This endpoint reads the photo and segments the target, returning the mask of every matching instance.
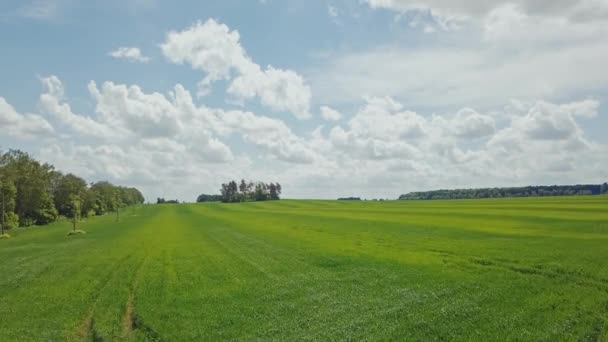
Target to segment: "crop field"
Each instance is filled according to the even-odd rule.
[[[369,202],[288,200],[234,204],[147,205],[125,209],[118,224],[112,214],[90,219],[79,225],[88,234],[67,237],[69,222],[11,232],[12,238],[0,241],[0,341],[84,340],[348,340],[590,340],[608,339],[608,196],[583,197],[442,201]]]

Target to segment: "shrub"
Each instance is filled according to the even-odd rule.
[[[69,231],[67,235],[70,236],[78,235],[82,235],[86,234],[86,231],[80,230],[71,230],[73,231]]]
[[[4,217],[5,221],[5,225],[4,229],[7,230],[13,229],[18,227],[19,225],[19,219],[18,215],[13,212],[6,212]]]

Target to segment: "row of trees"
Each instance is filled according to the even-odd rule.
[[[61,215],[71,218],[77,218],[103,214],[107,212],[117,211],[120,207],[143,203],[144,198],[140,191],[134,188],[117,186],[105,181],[89,184],[84,179],[72,174],[63,174],[47,163],[41,163],[32,158],[29,154],[16,150],[11,150],[5,153],[0,154],[0,222],[3,231],[20,226],[41,225],[53,222]]]
[[[555,185],[551,186],[530,186],[522,187],[500,188],[465,189],[449,190],[440,190],[424,192],[413,192],[399,196],[399,200],[423,200],[446,199],[464,199],[487,198],[518,197],[555,196],[592,195],[608,194],[608,182],[600,185],[573,185],[559,186]]]
[[[202,194],[198,196],[196,202],[200,203],[205,202],[218,202],[222,201],[222,197],[223,196],[219,195]]]
[[[157,198],[157,204],[179,204],[179,201],[177,200],[166,200],[163,198]]]
[[[243,179],[238,186],[236,181],[232,181],[222,184],[220,191],[220,201],[228,203],[252,201],[280,200],[282,188],[279,183],[247,182]]]

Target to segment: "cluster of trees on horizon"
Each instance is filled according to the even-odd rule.
[[[399,196],[398,200],[424,200],[447,199],[464,199],[487,198],[520,197],[566,196],[595,195],[608,194],[608,182],[600,185],[594,185],[590,184],[584,185],[566,185],[560,186],[556,185],[548,186],[536,186],[497,188],[464,189],[446,190],[440,190],[421,192],[413,192]]]
[[[198,196],[196,200],[197,203],[210,202],[218,202],[222,201],[222,197],[223,196],[219,195],[202,194]]]
[[[246,182],[243,178],[239,184],[233,180],[227,183],[222,184],[219,197],[221,202],[228,203],[255,201],[280,200],[280,196],[282,191],[282,186],[278,183]],[[209,199],[211,195],[206,195],[203,197],[199,196],[200,199]]]
[[[163,198],[157,198],[157,204],[178,204],[180,203],[179,200],[166,200]]]
[[[47,163],[41,163],[32,158],[29,154],[18,150],[11,150],[0,154],[0,223],[2,231],[20,226],[43,225],[56,221],[60,215],[70,218],[75,219],[116,211],[121,207],[144,203],[144,197],[138,189],[113,185],[105,180],[88,185],[84,179],[70,173],[64,174],[56,170],[54,166]]]

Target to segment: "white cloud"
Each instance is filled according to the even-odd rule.
[[[286,124],[279,120],[261,116],[257,116],[250,112],[216,110],[216,115],[221,118],[221,123],[228,132],[234,131],[240,133],[245,141],[251,143],[268,151],[272,155],[277,158],[284,161],[294,163],[310,163],[315,160],[316,155],[304,140],[296,136]]]
[[[389,97],[383,98],[366,98],[367,103],[348,123],[349,130],[345,130],[339,126],[334,127],[330,132],[330,139],[334,146],[343,150],[347,153],[351,153],[358,158],[383,159],[390,159],[411,158],[418,154],[419,150],[412,145],[413,141],[426,135],[426,120],[413,112],[401,110],[403,106]]]
[[[338,12],[337,8],[331,5],[328,5],[328,15],[332,18],[336,18],[338,16]]]
[[[320,106],[321,114],[322,118],[327,121],[337,121],[341,119],[341,113],[327,106],[322,106],[321,108]]]
[[[77,114],[73,112],[70,105],[64,101],[64,88],[62,82],[56,76],[52,75],[41,79],[45,92],[40,95],[40,106],[43,113],[50,114],[59,124],[64,126],[76,133],[82,136],[89,137],[104,138],[102,139],[116,138],[121,132],[120,128],[113,129],[97,121],[92,118]]]
[[[591,14],[579,3],[554,6],[547,2],[453,2],[433,0],[422,5],[415,1],[368,0],[371,6],[394,9],[409,25],[435,32],[423,45],[389,45],[325,56],[326,65],[310,71],[306,78],[293,70],[258,65],[244,50],[238,32],[212,19],[168,34],[161,48],[168,62],[188,65],[204,74],[198,88],[202,94],[224,84],[227,102],[244,106],[254,99],[271,111],[292,113],[298,118],[309,118],[313,91],[306,80],[312,80],[321,121],[299,127],[273,117],[260,115],[246,109],[209,108],[179,83],[169,91],[147,91],[140,85],[90,81],[88,88],[92,101],[91,113],[72,102],[56,75],[41,79],[44,89],[39,102],[40,114],[20,114],[0,96],[0,139],[52,136],[39,146],[40,157],[69,172],[75,172],[93,180],[105,179],[142,187],[147,195],[192,199],[199,192],[217,192],[217,185],[233,177],[282,182],[289,197],[332,197],[348,195],[394,197],[405,191],[439,188],[605,181],[608,148],[587,136],[583,124],[603,123],[598,114],[599,102],[592,99],[570,103],[579,93],[584,98],[604,91],[608,76],[604,66],[608,51],[603,39],[608,32],[599,7]],[[115,50],[117,57],[145,59],[140,50]],[[447,33],[454,23],[466,20],[467,30]],[[328,7],[329,16],[338,13]]]
[[[60,5],[58,0],[34,0],[21,7],[17,10],[17,14],[25,18],[31,19],[42,20],[48,20],[53,18],[57,15]]]
[[[456,116],[451,122],[451,128],[454,134],[459,138],[472,139],[490,136],[496,131],[494,118],[489,116],[480,114],[474,110],[469,108],[464,108],[457,112]]]
[[[41,106],[59,128],[68,128],[73,135],[68,139],[59,138],[39,150],[42,160],[55,163],[67,172],[76,172],[91,180],[105,179],[141,187],[148,196],[192,198],[199,192],[216,192],[217,185],[231,178],[276,179],[286,186],[288,196],[307,197],[331,197],[348,195],[394,197],[403,192],[441,187],[515,185],[560,182],[600,181],[608,149],[586,137],[581,121],[597,119],[599,104],[595,99],[559,104],[542,101],[532,103],[514,102],[513,108],[491,116],[466,108],[452,113],[426,115],[405,109],[404,105],[390,97],[368,97],[346,123],[325,129],[321,125],[307,136],[297,136],[284,121],[244,111],[217,109],[195,104],[189,92],[179,84],[167,95],[145,92],[139,87],[104,82],[100,88],[93,82],[89,87],[96,104],[96,116],[88,116],[72,113],[61,80],[53,76],[41,79],[46,88],[41,98]],[[3,126],[34,128],[31,122],[14,124],[26,120],[0,97],[0,119]],[[259,160],[251,160],[244,155],[235,137],[259,152]],[[87,138],[96,127],[124,133],[106,136],[99,134],[94,141]],[[31,134],[49,135],[53,131],[48,121],[42,129]],[[493,120],[497,116],[511,118],[506,122]],[[7,130],[2,135],[13,134],[17,130]]]
[[[140,49],[136,47],[121,47],[117,49],[108,53],[109,56],[120,59],[126,59],[130,61],[146,63],[151,59],[145,56],[141,53]]]
[[[95,82],[91,81],[88,86],[90,93],[97,102],[96,111],[101,121],[110,126],[125,128],[139,136],[146,137],[171,137],[177,135],[182,128],[175,106],[160,93],[145,94],[138,85],[127,86],[115,84],[111,82],[104,82],[99,90]]]
[[[516,53],[509,53],[486,46],[469,48],[461,47],[420,47],[416,49],[390,46],[367,51],[347,53],[329,60],[326,64],[310,72],[308,76],[317,95],[315,100],[331,105],[352,103],[360,98],[360,93],[375,96],[392,96],[414,107],[458,108],[473,105],[482,108],[495,108],[515,98],[528,101],[541,98],[558,100],[567,94],[576,93],[593,93],[602,90],[608,81],[608,69],[603,66],[608,58],[608,46],[602,41],[591,40],[560,48],[559,53],[552,49],[523,51]]]
[[[3,97],[0,97],[0,123],[1,131],[5,134],[12,137],[23,139],[41,138],[42,139],[47,138],[54,133],[54,129],[45,119],[38,115],[29,113],[23,114],[18,113],[13,106],[8,103]]]
[[[280,69],[269,66],[264,69],[259,65],[253,62],[240,44],[240,34],[235,30],[231,31],[229,27],[210,18],[205,23],[199,22],[187,29],[178,32],[174,31],[170,32],[161,47],[164,54],[170,62],[178,64],[188,63],[195,69],[203,71],[207,74],[199,84],[199,95],[204,95],[208,93],[213,82],[220,80],[232,80],[227,88],[227,92],[233,102],[241,103],[258,96],[263,105],[275,111],[288,111],[294,114],[298,119],[305,119],[311,116],[310,111],[311,90],[302,77],[293,71]]]
[[[537,16],[542,16],[563,17],[573,21],[577,21],[599,19],[604,19],[608,18],[608,3],[603,0],[563,0],[551,1],[537,0],[533,1],[525,0],[459,0],[455,1],[451,0],[428,0],[424,1],[414,0],[364,0],[371,8],[382,8],[401,12],[415,10],[432,10],[444,16],[456,16],[468,18],[476,18],[483,17],[494,9],[509,4],[520,8],[525,12]]]

